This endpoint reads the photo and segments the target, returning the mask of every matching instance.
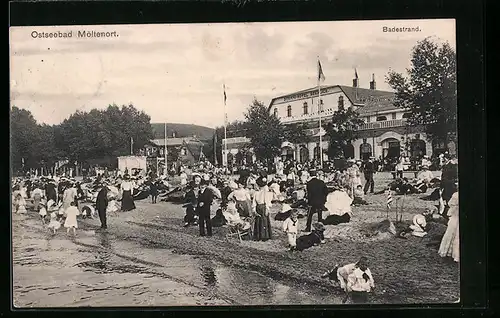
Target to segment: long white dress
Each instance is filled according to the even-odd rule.
[[[449,207],[448,214],[450,217],[448,222],[447,229],[442,239],[439,250],[439,256],[444,257],[451,256],[455,262],[459,262],[459,207],[458,190],[452,196],[448,203]]]

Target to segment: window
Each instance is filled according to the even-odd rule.
[[[344,100],[343,96],[339,96],[338,101],[338,109],[340,110],[344,110]]]
[[[277,117],[278,117],[278,109],[276,108],[274,108],[274,116]]]
[[[323,104],[324,106],[323,101],[321,98],[320,103],[319,109],[321,113],[322,111],[323,113]]]
[[[287,117],[292,117],[292,109],[291,105],[288,105],[287,108]]]
[[[369,116],[366,117],[366,122],[369,123],[371,122],[371,117]]]
[[[376,119],[376,121],[386,121],[387,119],[387,117],[385,116],[378,116]]]
[[[308,106],[307,102],[304,102],[303,105],[303,114],[306,115],[308,114]]]
[[[396,118],[396,113],[392,113],[392,120],[395,120]]]

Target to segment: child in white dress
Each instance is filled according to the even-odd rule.
[[[76,235],[76,228],[78,228],[77,217],[78,214],[79,216],[79,211],[75,204],[75,202],[71,202],[71,206],[66,209],[66,219],[64,225],[64,226],[67,230],[68,234],[71,228],[73,231],[73,235]]]
[[[296,245],[298,222],[297,215],[297,211],[292,209],[291,213],[290,217],[289,217],[284,221],[283,226],[283,230],[287,235],[290,251],[294,251],[296,249],[297,243]]]
[[[61,227],[61,223],[58,220],[57,214],[54,212],[53,211],[50,215],[51,219],[49,225],[48,223],[48,228],[52,230],[54,235],[55,233],[56,235],[56,231]]]

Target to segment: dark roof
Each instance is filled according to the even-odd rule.
[[[365,104],[367,105],[372,102],[378,102],[384,100],[388,100],[394,98],[394,93],[387,91],[375,90],[363,88],[357,88],[343,85],[339,85],[339,86],[352,103],[357,104]]]
[[[342,85],[324,85],[320,88],[339,87],[354,105],[359,107],[357,112],[360,114],[369,114],[388,110],[397,109],[397,107],[393,104],[395,93],[389,91],[375,90],[364,88],[358,88]],[[276,99],[301,93],[309,92],[318,89],[317,87],[313,87],[307,89],[276,97],[272,99],[269,106],[269,110]]]

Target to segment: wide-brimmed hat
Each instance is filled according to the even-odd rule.
[[[318,231],[325,231],[325,226],[322,224],[324,223],[318,222],[313,224],[313,228]]]
[[[284,213],[292,210],[291,206],[288,204],[284,203],[281,208],[281,212],[279,213]]]
[[[425,164],[426,165],[422,165],[421,168],[424,169],[429,169],[429,165]]]
[[[415,215],[413,220],[415,224],[421,226],[423,228],[425,228],[426,224],[426,221],[425,216],[421,215],[422,214],[419,214]]]

